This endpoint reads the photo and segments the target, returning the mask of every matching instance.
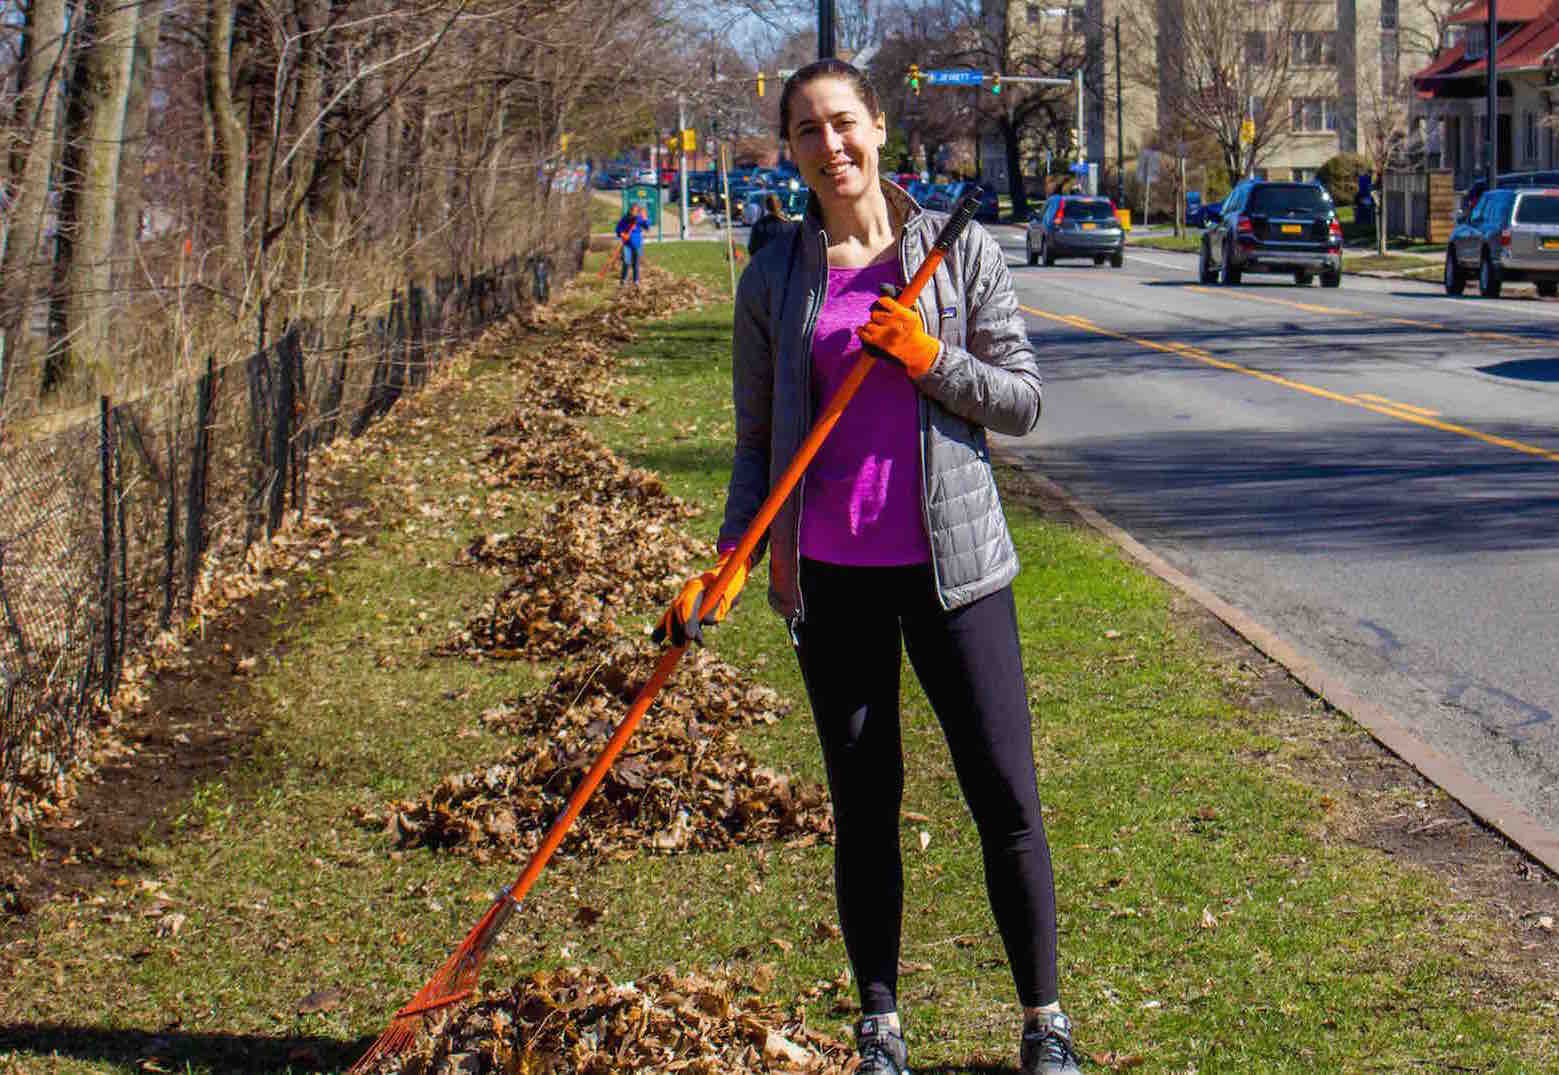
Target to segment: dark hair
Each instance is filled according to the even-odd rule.
[[[821,78],[831,77],[843,80],[849,83],[874,119],[880,114],[881,110],[877,94],[864,73],[849,63],[833,58],[828,58],[813,62],[794,72],[785,82],[780,99],[780,139],[787,142],[792,99],[796,91],[806,84]]]

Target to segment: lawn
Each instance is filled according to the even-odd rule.
[[[452,365],[456,375],[405,401],[328,475],[334,501],[355,511],[348,547],[287,578],[253,651],[223,656],[239,673],[200,706],[252,729],[247,748],[163,824],[151,826],[102,884],[3,921],[8,990],[0,1004],[0,1070],[31,1072],[294,1072],[343,1069],[447,955],[516,866],[396,847],[386,833],[354,823],[353,811],[424,793],[448,773],[478,768],[510,747],[480,717],[547,679],[548,665],[436,657],[430,652],[498,583],[450,564],[474,535],[520,528],[541,506],[480,481],[483,432],[512,406],[514,369],[529,358],[523,334]],[[1559,991],[1488,907],[1456,895],[1443,876],[1349,840],[1372,811],[1432,816],[1444,802],[1370,753],[1370,741],[1342,716],[1294,690],[1257,655],[1234,644],[1100,538],[1063,517],[1019,472],[1002,470],[1006,504],[1024,570],[1015,587],[1060,909],[1063,997],[1083,1048],[1112,1066],[1148,1071],[1555,1070]],[[718,853],[555,859],[489,959],[487,980],[502,986],[537,969],[587,963],[623,981],[668,966],[766,967],[769,994],[803,1007],[811,1024],[840,1032],[852,1017],[826,847],[759,846]],[[1018,1009],[985,901],[978,847],[934,719],[906,670],[906,927],[901,1001],[917,1071],[1011,1071]],[[647,264],[697,276],[714,290],[702,308],[634,326],[622,349],[623,393],[643,405],[632,415],[582,423],[704,511],[690,529],[712,547],[730,460],[729,272],[716,243],[652,246]],[[781,623],[765,606],[761,568],[729,622],[710,632],[712,651],[792,703],[790,718],[744,735],[759,761],[811,781],[822,777],[804,692]],[[595,253],[563,301],[576,309],[612,301]],[[1375,758],[1366,783],[1318,777],[1337,754]],[[322,990],[331,1002],[299,1015],[301,998]]]

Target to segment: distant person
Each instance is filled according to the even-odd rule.
[[[647,211],[642,203],[635,203],[617,224],[614,231],[620,241],[622,260],[619,284],[626,284],[631,263],[633,282],[636,287],[640,281],[640,266],[644,236],[649,227]]]
[[[786,214],[778,194],[769,193],[764,200],[765,212],[753,226],[749,237],[748,254],[753,256],[764,246],[773,240],[787,234],[796,226]]]

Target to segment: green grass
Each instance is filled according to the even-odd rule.
[[[1136,247],[1182,252],[1199,252],[1201,240],[1200,230],[1192,233],[1189,229],[1186,234],[1178,237],[1172,235],[1128,237],[1128,245]]]
[[[1376,254],[1344,256],[1344,270],[1355,272],[1363,270],[1394,271],[1406,271],[1419,269],[1436,264],[1432,260],[1421,257],[1390,254],[1383,256]]]
[[[498,586],[495,579],[450,568],[453,551],[476,532],[516,529],[535,506],[484,488],[468,461],[512,394],[505,359],[477,361],[458,390],[417,396],[341,479],[373,504],[369,543],[293,582],[272,623],[272,644],[243,694],[211,703],[250,712],[261,730],[246,759],[201,787],[173,838],[143,843],[119,885],[42,907],[3,934],[10,987],[1,1005],[0,1071],[133,1072],[152,1056],[167,1070],[199,1073],[328,1070],[343,1067],[439,964],[517,867],[416,852],[394,855],[385,836],[353,825],[348,810],[426,791],[444,774],[499,756],[510,742],[481,728],[479,713],[544,678],[547,668],[432,658],[426,649]],[[1441,878],[1335,839],[1330,819],[1345,791],[1310,789],[1284,774],[1312,737],[1362,735],[1319,706],[1298,721],[1241,705],[1239,666],[1211,653],[1175,611],[1169,592],[1093,535],[1042,515],[1024,498],[1016,475],[1003,471],[1009,519],[1025,569],[1015,586],[1060,908],[1063,996],[1086,1050],[1146,1058],[1141,1071],[1554,1070],[1559,992],[1501,961],[1493,916],[1456,900]],[[771,848],[621,861],[555,860],[493,954],[486,978],[503,984],[541,967],[588,962],[623,980],[665,966],[772,963],[778,974],[770,995],[806,1005],[811,1024],[838,1030],[851,1016],[810,991],[845,968],[842,944],[825,929],[834,919],[829,850]],[[1011,985],[985,902],[978,847],[934,719],[906,673],[907,809],[928,818],[906,826],[906,961],[931,965],[904,977],[901,997],[918,1071],[1012,1062],[1016,1017]],[[713,543],[730,459],[729,302],[720,301],[640,329],[627,351],[629,392],[646,404],[635,416],[589,423],[630,461],[659,470],[672,490],[706,508],[693,530]],[[780,622],[766,607],[761,569],[728,622],[710,634],[715,651],[792,700],[792,716],[747,738],[762,761],[820,780],[820,766],[803,690]],[[654,264],[726,283],[717,244],[653,247]],[[153,881],[188,918],[177,936],[157,937]],[[343,1006],[320,1016],[291,1014],[307,991],[341,988]],[[600,301],[613,286],[593,280],[593,254],[577,301]],[[575,919],[583,905],[602,913],[588,926]]]

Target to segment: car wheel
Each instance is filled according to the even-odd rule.
[[[1464,273],[1456,260],[1453,247],[1447,247],[1443,279],[1445,292],[1451,296],[1458,296],[1463,293],[1467,281]]]
[[[1485,250],[1481,258],[1479,278],[1479,292],[1483,297],[1492,298],[1498,298],[1501,292],[1502,284],[1498,267]]]
[[[1342,280],[1342,271],[1339,269],[1335,271],[1323,271],[1320,275],[1320,283],[1323,288],[1339,288]]]
[[[1052,267],[1055,263],[1055,258],[1048,244],[1048,240],[1042,240],[1041,251],[1041,257],[1043,264],[1047,267]]]
[[[1307,287],[1311,286],[1313,279],[1313,274],[1307,270],[1297,270],[1294,274],[1294,280],[1296,285],[1302,287]]]
[[[1093,262],[1096,267],[1102,266],[1106,259],[1104,256],[1097,255],[1093,257]]]
[[[1110,264],[1112,268],[1121,268],[1124,263],[1124,257],[1123,252],[1118,252],[1110,256]]]
[[[1232,249],[1225,247],[1223,262],[1220,269],[1219,283],[1225,286],[1237,286],[1241,283],[1242,272],[1233,265]]]
[[[1039,261],[1039,257],[1032,248],[1031,242],[1026,237],[1025,244],[1027,263],[1030,267],[1038,265]]]
[[[1210,264],[1209,249],[1205,238],[1201,245],[1199,253],[1198,273],[1201,284],[1213,284],[1217,282],[1217,272]]]
[[[1544,298],[1552,298],[1559,294],[1559,282],[1553,281],[1539,281],[1536,286],[1538,295]]]

